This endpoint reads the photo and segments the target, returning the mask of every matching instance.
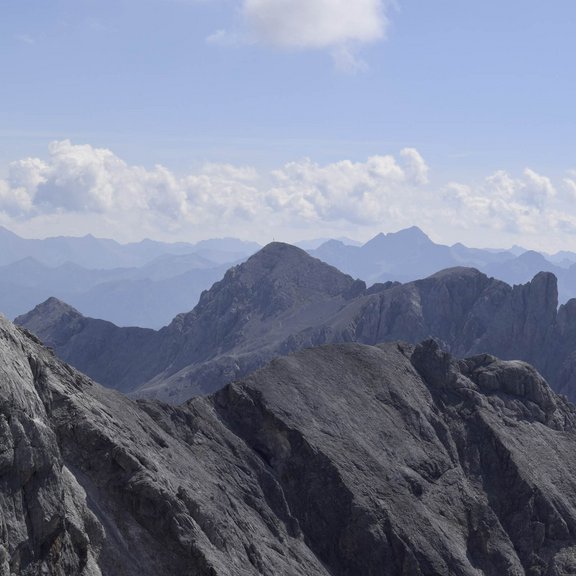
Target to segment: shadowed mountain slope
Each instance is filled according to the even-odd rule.
[[[419,347],[392,343],[375,347],[356,344],[326,346],[273,361],[269,366],[209,397],[197,398],[179,407],[149,401],[136,403],[110,389],[103,388],[67,366],[9,323],[0,319],[0,506],[3,528],[0,534],[0,568],[4,574],[87,576],[255,576],[260,575],[355,576],[359,574],[389,576],[445,574],[456,576],[515,576],[523,574],[570,575],[576,570],[576,417],[575,407],[553,393],[534,369],[520,362],[506,362],[484,355],[457,362],[430,340]]]
[[[521,359],[534,364],[558,390],[576,398],[576,332],[571,328],[574,304],[570,302],[559,309],[556,280],[551,273],[538,273],[530,283],[512,287],[470,268],[450,268],[424,279],[401,285],[392,283],[369,287],[289,245],[273,242],[243,264],[229,270],[223,280],[204,293],[194,311],[176,317],[170,325],[157,332],[132,332],[109,326],[109,336],[102,338],[101,326],[88,319],[82,321],[81,328],[68,338],[67,320],[46,320],[42,306],[17,319],[18,323],[31,329],[63,358],[107,385],[143,396],[181,402],[192,396],[213,391],[233,380],[242,377],[276,356],[307,347],[334,342],[355,341],[370,344],[399,339],[414,342],[431,337],[441,340],[446,348],[457,355],[492,353],[507,359]],[[106,366],[97,373],[84,357],[86,348],[95,338],[98,343],[98,361]],[[134,338],[143,339],[135,348]]]

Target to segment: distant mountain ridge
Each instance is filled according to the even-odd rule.
[[[145,240],[139,243],[123,244],[90,236],[79,238],[51,238],[44,240],[31,240],[23,239],[5,229],[0,229],[0,312],[12,319],[53,295],[79,309],[86,315],[110,320],[122,326],[138,326],[159,328],[165,325],[179,312],[191,309],[197,302],[201,292],[218,280],[231,265],[244,259],[258,249],[259,245],[230,238],[208,240],[193,244],[181,243],[171,244]]]
[[[443,342],[445,347],[457,356],[491,353],[506,359],[521,359],[534,364],[558,391],[576,399],[576,299],[558,308],[557,280],[552,273],[540,272],[528,283],[512,287],[474,269],[459,267],[448,269],[421,280],[402,284],[391,282],[370,287],[290,245],[273,242],[241,264],[230,269],[221,281],[203,293],[198,304],[191,312],[180,314],[166,327],[158,331],[127,330],[75,315],[51,300],[16,320],[50,345],[64,359],[105,384],[137,395],[179,402],[195,395],[209,393],[261,366],[275,356],[322,344],[353,341],[370,344],[393,340],[417,342],[432,336]],[[88,356],[92,343],[98,344]]]
[[[26,239],[0,226],[0,266],[8,264],[30,257],[47,266],[54,267],[70,262],[86,268],[95,269],[106,269],[132,267],[138,267],[150,262],[159,257],[167,254],[180,255],[195,253],[202,257],[206,252],[234,254],[231,258],[226,257],[226,263],[257,251],[261,247],[256,243],[230,238],[207,240],[195,244],[183,242],[169,243],[147,239],[137,242],[122,244],[114,240],[95,237],[91,234],[81,237],[51,237],[44,239]]]
[[[458,266],[473,267],[510,284],[519,284],[527,282],[540,271],[546,271],[554,273],[558,280],[560,302],[565,302],[576,295],[576,253],[564,252],[551,256],[515,247],[510,250],[487,250],[467,247],[460,243],[449,246],[435,243],[421,230],[416,226],[388,234],[380,233],[362,246],[345,245],[335,240],[328,241],[314,250],[309,250],[310,254],[355,277],[361,278],[369,284],[388,281],[407,282],[430,275],[442,269]]]
[[[170,244],[149,240],[128,244],[87,236],[82,238],[62,237],[43,240],[25,240],[5,229],[0,229],[0,312],[12,320],[53,295],[81,311],[85,316],[104,319],[121,326],[138,326],[158,329],[168,324],[177,313],[191,310],[197,303],[201,292],[220,279],[229,267],[244,260],[260,248],[257,244],[230,238],[205,240],[195,244],[179,243]],[[435,243],[416,226],[398,232],[379,234],[363,245],[348,239],[323,241],[319,239],[298,243],[312,255],[371,285],[391,281],[407,282],[430,275],[441,269],[458,266],[473,267],[510,284],[528,283],[539,271],[553,272],[558,280],[559,302],[564,303],[576,295],[576,254],[564,251],[554,255],[544,255],[515,246],[509,250],[482,250],[458,244],[447,246]]]
[[[167,255],[139,268],[124,268],[105,270],[92,270],[70,263],[53,268],[44,265],[31,258],[0,267],[0,296],[1,310],[8,318],[13,318],[55,294],[59,298],[82,310],[84,314],[99,318],[113,318],[117,324],[124,326],[162,327],[182,310],[191,309],[197,302],[202,291],[210,286],[222,276],[230,264],[214,264],[195,254],[174,256]]]

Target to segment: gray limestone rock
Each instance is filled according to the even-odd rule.
[[[456,361],[431,340],[418,345],[392,343],[375,346],[344,344],[311,349],[275,360],[262,369],[208,397],[196,398],[178,407],[154,401],[135,401],[93,382],[60,361],[28,335],[0,319],[0,574],[37,574],[125,576],[246,576],[269,575],[292,576],[391,576],[445,574],[457,576],[570,575],[576,572],[576,408],[552,392],[537,372],[525,363],[501,361],[487,354]]]

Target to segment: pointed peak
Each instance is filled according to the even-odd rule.
[[[210,290],[204,292],[195,311],[197,312],[222,296],[222,306],[228,306],[229,294],[233,293],[238,301],[242,298],[242,305],[265,310],[267,314],[307,301],[332,297],[346,293],[355,282],[352,278],[326,263],[311,256],[305,251],[295,246],[280,242],[271,242],[243,263],[229,269],[222,280],[214,285]]]
[[[68,340],[72,334],[81,330],[85,320],[83,315],[71,306],[54,297],[50,297],[45,301],[37,306],[29,312],[14,319],[15,324],[29,331],[49,346],[57,346],[64,341]]]
[[[25,325],[29,323],[32,319],[41,318],[45,320],[49,319],[53,320],[63,316],[82,318],[83,316],[80,312],[70,305],[62,301],[55,297],[51,297],[46,300],[27,313],[16,318],[14,323]]]
[[[340,240],[334,239],[330,239],[325,242],[319,246],[316,250],[320,252],[327,250],[337,249],[341,249],[351,245],[347,245]]]
[[[398,238],[416,240],[423,240],[431,242],[430,238],[417,226],[412,226],[387,235],[390,238]]]
[[[369,240],[363,245],[366,246],[379,243],[381,242],[381,241],[386,239],[387,235],[382,232],[381,232]]]
[[[417,226],[413,226],[408,228],[386,234],[380,233],[366,243],[363,247],[368,248],[383,246],[394,246],[400,243],[408,245],[420,244],[434,244],[430,238]]]

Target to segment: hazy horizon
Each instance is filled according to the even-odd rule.
[[[0,57],[8,87],[0,95],[0,224],[24,237],[92,234],[125,242],[143,239],[195,242],[207,238],[231,236],[266,243],[273,239],[292,242],[322,237],[348,237],[364,242],[376,235],[417,225],[437,243],[501,249],[516,245],[547,252],[576,249],[576,160],[572,140],[576,125],[573,105],[576,85],[571,60],[576,41],[571,29],[576,6],[567,0],[545,5],[540,2],[463,4],[455,0],[437,4],[403,0],[361,0],[352,4],[336,0],[114,0],[49,0],[45,3],[0,1]]]

